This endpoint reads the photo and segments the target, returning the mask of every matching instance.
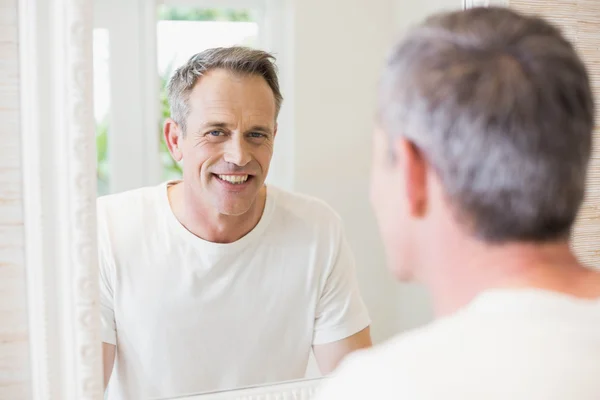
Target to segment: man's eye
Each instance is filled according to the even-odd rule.
[[[221,131],[217,130],[213,130],[208,133],[211,137],[212,136],[216,137],[224,135],[225,134]]]
[[[261,138],[266,137],[266,135],[262,133],[258,132],[252,132],[254,133],[250,133],[249,136],[253,138]]]

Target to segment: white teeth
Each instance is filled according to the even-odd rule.
[[[235,184],[239,184],[244,183],[248,179],[248,175],[218,175],[218,177],[222,180]]]

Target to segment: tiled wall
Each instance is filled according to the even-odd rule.
[[[20,400],[30,398],[29,381],[29,356],[27,328],[26,290],[24,261],[21,177],[21,156],[19,122],[18,29],[17,16],[17,0],[0,0],[0,399]]]

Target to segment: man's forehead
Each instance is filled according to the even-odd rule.
[[[253,90],[242,93],[238,90],[232,89],[215,90],[218,88],[210,88],[206,90],[193,91],[190,95],[188,100],[191,108],[200,109],[212,112],[221,112],[224,110],[229,110],[233,112],[237,112],[241,110],[245,112],[266,113],[275,113],[275,99],[271,91],[267,91]]]
[[[241,117],[255,119],[266,119],[273,118],[274,114],[274,108],[257,104],[245,104],[238,102],[220,101],[222,102],[200,102],[196,104],[191,104],[190,114],[197,114],[211,119],[220,118],[224,119]]]

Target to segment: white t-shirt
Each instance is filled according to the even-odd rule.
[[[139,399],[227,389],[263,383],[304,378],[312,345],[338,341],[359,332],[371,323],[358,289],[353,257],[346,241],[340,218],[324,202],[268,186],[265,209],[257,226],[240,240],[229,244],[216,244],[198,238],[183,227],[172,213],[168,200],[166,183],[98,199],[102,340],[117,345],[116,360],[107,395],[108,399]]]
[[[351,354],[331,378],[318,391],[317,400],[334,400],[363,399],[392,400],[596,400],[600,399],[600,300],[584,300],[541,290],[495,290],[484,293],[456,314],[436,321],[424,327],[399,336],[379,346]]]

